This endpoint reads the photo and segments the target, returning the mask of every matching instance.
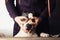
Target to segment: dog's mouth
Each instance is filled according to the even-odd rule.
[[[31,28],[32,29],[27,28],[26,30],[31,31],[33,29]]]
[[[31,31],[35,30],[35,27],[31,24],[27,24],[26,32],[27,30],[27,32],[31,32]]]
[[[27,30],[31,30],[33,27],[33,25],[32,24],[28,24],[26,25],[27,29]]]
[[[29,33],[34,29],[26,29],[26,32],[30,32]]]

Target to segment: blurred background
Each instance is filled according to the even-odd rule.
[[[0,33],[3,33],[6,37],[10,36],[10,38],[13,34],[13,30],[14,22],[12,18],[10,17],[5,5],[5,0],[0,0]]]

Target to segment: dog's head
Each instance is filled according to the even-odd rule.
[[[33,29],[34,31],[37,26],[39,22],[39,18],[35,16],[34,17],[32,13],[26,13],[28,14],[24,13],[23,14],[22,16],[25,16],[27,18],[21,18],[20,21],[21,21],[20,24],[20,28],[25,32],[31,32]]]

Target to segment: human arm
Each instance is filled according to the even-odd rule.
[[[14,0],[5,0],[6,7],[8,11],[10,16],[14,19],[17,15],[17,13],[16,8],[14,4]]]

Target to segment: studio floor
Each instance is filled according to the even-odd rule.
[[[0,40],[60,40],[60,38],[52,38],[48,37],[50,38],[44,38],[36,37],[34,38],[0,38]]]

